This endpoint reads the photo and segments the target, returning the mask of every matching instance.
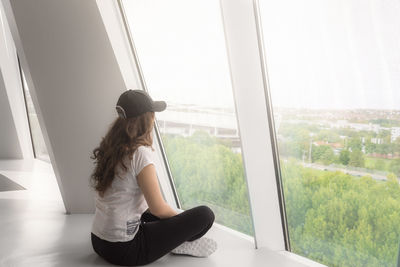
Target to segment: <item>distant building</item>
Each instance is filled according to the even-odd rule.
[[[398,138],[400,137],[400,127],[392,127],[391,132],[391,142],[393,142]]]
[[[330,146],[332,148],[335,155],[338,155],[343,148],[343,144],[339,143],[329,143],[325,141],[315,141],[312,143],[316,146],[322,146],[320,145]]]
[[[356,123],[349,123],[348,125],[349,127],[354,129],[358,131],[372,131],[378,134],[381,129],[380,125],[376,124],[368,123],[370,124]]]
[[[335,127],[340,128],[345,128],[348,123],[348,121],[346,120],[337,120]]]
[[[332,128],[351,128],[356,130],[357,131],[372,131],[376,133],[378,133],[382,130],[384,130],[385,129],[378,124],[368,123],[369,124],[361,123],[350,123],[346,120],[338,120],[334,123],[331,123],[330,126]]]
[[[231,149],[235,152],[240,152],[241,144],[234,110],[233,110],[199,107],[194,105],[185,105],[169,104],[168,112],[163,112],[156,114],[160,132],[164,134],[180,135],[186,137],[193,135],[194,132],[198,131],[202,131],[206,132],[210,135],[229,142]]]
[[[378,144],[383,144],[383,139],[381,138],[371,138],[371,143]]]

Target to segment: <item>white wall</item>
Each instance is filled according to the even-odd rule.
[[[94,211],[93,192],[89,186],[89,177],[93,169],[93,162],[90,158],[92,150],[97,146],[108,129],[110,124],[116,117],[115,104],[120,94],[126,89],[124,81],[115,57],[95,0],[34,0],[23,0],[15,1],[3,0],[16,45],[31,93],[33,102],[36,109],[46,144],[67,212],[76,213],[86,213]]]
[[[125,31],[124,26],[120,12],[118,6],[117,1],[113,0],[96,0],[99,10],[103,20],[104,24],[116,57],[120,67],[120,69],[126,85],[128,89],[143,89],[140,84],[139,72],[137,70],[134,60],[134,56],[131,52],[129,45],[128,37]]]
[[[13,39],[8,25],[3,7],[0,1],[0,71],[2,75],[1,87],[0,124],[0,158],[5,159],[20,159],[24,158],[29,159],[33,159],[33,151],[31,143],[28,121],[21,81],[19,71],[16,51]]]
[[[22,152],[20,148],[16,130],[14,122],[12,115],[11,108],[8,101],[7,93],[5,87],[3,76],[0,70],[0,159],[8,159],[13,158],[18,159],[22,158]]]

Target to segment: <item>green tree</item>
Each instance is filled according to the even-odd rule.
[[[391,153],[395,152],[394,151],[394,146],[391,145],[393,144],[385,143],[383,144],[378,144],[376,147],[376,152],[382,154],[386,154],[384,155]]]
[[[241,155],[233,152],[230,147],[223,144],[217,139],[211,136],[206,132],[197,131],[190,137],[185,137],[169,135],[164,135],[163,140],[174,180],[183,208],[188,209],[200,204],[204,204],[210,206],[216,215],[216,221],[252,236],[253,232],[246,184],[244,178],[244,173]]]
[[[327,148],[321,156],[320,160],[321,160],[323,164],[327,165],[331,164],[335,162],[335,157],[333,149],[330,146],[328,150]]]
[[[349,165],[357,167],[364,167],[365,163],[364,155],[363,155],[362,151],[358,150],[355,150],[350,153],[349,164]]]
[[[350,160],[350,151],[346,149],[344,149],[340,152],[339,159],[340,163],[344,165],[348,165]]]
[[[321,130],[316,136],[316,140],[322,140],[329,143],[336,143],[341,141],[339,134],[336,133],[336,132],[329,130]]]
[[[365,144],[366,153],[372,153],[376,152],[376,144],[372,143],[370,139],[368,139]]]
[[[301,167],[294,161],[281,162],[286,207],[292,252],[314,259],[329,266],[395,266],[400,236],[400,186],[394,175],[388,175],[388,182],[378,182],[367,176],[356,178],[341,172],[322,171]]]
[[[387,176],[387,181],[377,181],[368,176],[359,178],[337,171],[321,171],[301,166],[298,159],[292,158],[288,160],[281,160],[281,171],[291,247],[294,253],[305,256],[330,266],[361,266],[365,267],[386,266],[395,266],[400,238],[400,184],[395,174],[400,175],[400,159],[392,160],[389,166],[393,173]],[[182,205],[186,209],[201,204],[209,205],[216,213],[216,221],[248,234],[253,234],[247,192],[241,155],[234,152],[225,144],[203,132],[189,137],[162,135],[172,173]],[[355,166],[363,165],[364,156],[361,150],[342,150],[339,160]],[[314,156],[320,161],[332,155],[328,148],[320,148]]]
[[[350,140],[348,142],[348,146],[352,151],[356,150],[360,150],[362,149],[362,145],[361,138],[357,136],[350,138]]]
[[[384,160],[380,159],[376,159],[374,165],[374,169],[379,170],[386,170],[386,165]]]
[[[400,177],[400,159],[396,159],[392,160],[389,166],[389,170],[392,172],[396,175]]]
[[[330,146],[325,145],[317,146],[313,145],[312,148],[312,162],[321,162],[326,165],[333,163],[335,160],[335,156],[333,150]]]

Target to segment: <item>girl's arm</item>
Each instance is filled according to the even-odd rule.
[[[167,204],[163,198],[159,186],[155,168],[153,164],[149,164],[141,170],[141,171],[137,176],[138,185],[142,191],[145,198],[149,207],[150,212],[154,215],[160,218],[168,218],[179,214]]]

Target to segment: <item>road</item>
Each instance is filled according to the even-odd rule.
[[[387,177],[383,175],[378,174],[374,174],[366,172],[357,171],[353,170],[348,170],[343,168],[339,168],[335,167],[322,165],[314,163],[302,163],[301,162],[302,166],[315,169],[327,171],[340,171],[347,174],[358,177],[367,176],[371,176],[373,179],[381,181],[386,181],[387,179]]]

